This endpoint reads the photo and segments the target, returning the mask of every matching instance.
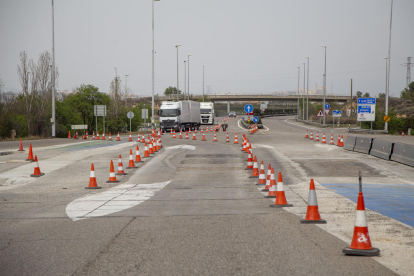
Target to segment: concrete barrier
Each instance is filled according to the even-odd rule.
[[[356,140],[354,148],[354,151],[363,153],[368,154],[369,154],[371,149],[372,143],[373,138],[363,137],[357,137]]]
[[[356,142],[356,138],[358,137],[353,136],[349,136],[345,141],[343,149],[344,148],[345,150],[354,151],[355,144]]]
[[[371,155],[387,160],[390,160],[390,158],[392,151],[394,143],[382,140],[377,139],[373,139],[372,143],[372,147],[370,152],[370,156]]]
[[[394,147],[393,152],[390,159],[393,161],[399,162],[414,167],[414,145],[412,145],[401,143],[394,143]]]

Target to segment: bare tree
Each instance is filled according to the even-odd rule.
[[[124,98],[124,94],[122,93],[121,86],[121,82],[120,77],[118,77],[116,72],[115,78],[111,81],[110,86],[110,96],[112,97],[112,101],[111,112],[116,118],[120,115],[120,111],[122,108],[122,106]]]

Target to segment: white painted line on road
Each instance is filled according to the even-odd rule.
[[[41,171],[46,174],[46,175],[79,161],[98,154],[101,154],[102,148],[95,148],[93,149],[86,149],[82,151],[70,152],[68,154],[60,155],[44,160],[40,159],[39,164]],[[35,178],[29,176],[33,171],[34,167],[34,163],[30,163],[23,165],[4,172],[0,174],[0,182],[3,186],[0,186],[0,190],[7,190],[11,189],[28,184],[39,179],[40,178]],[[118,149],[134,146],[128,143],[122,143],[106,148],[106,152],[120,150]]]
[[[172,181],[161,182],[163,183],[143,184],[123,184],[104,192],[76,199],[67,205],[66,210],[66,215],[74,221],[95,217],[100,217],[124,210],[135,206],[151,198],[157,192],[163,188]]]
[[[336,150],[340,148],[341,147],[333,146],[335,145],[324,144],[326,145],[322,144],[319,144],[315,143],[314,145],[315,147],[323,149],[329,151]]]
[[[240,125],[242,120],[241,118],[238,122],[238,127],[243,130],[247,132],[248,130],[245,129],[245,128]]]
[[[252,148],[260,148],[273,149],[274,147],[266,145],[256,144],[252,144]]]

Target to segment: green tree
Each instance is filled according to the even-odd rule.
[[[402,92],[401,90],[400,98],[408,100],[414,100],[414,82],[411,82],[409,85],[408,90],[406,87]]]
[[[211,102],[211,101],[207,95],[204,95],[204,102]],[[196,101],[200,102],[203,102],[203,97],[201,97]]]
[[[69,95],[66,100],[74,109],[81,114],[81,118],[83,119],[83,123],[88,125],[88,129],[94,125],[94,105],[109,105],[111,101],[109,95],[99,92],[97,87],[91,85],[87,85],[83,84],[78,88],[76,89],[76,93]]]
[[[164,94],[165,95],[177,95],[177,89],[178,88],[174,87],[169,86],[169,87],[165,89]],[[178,90],[178,94],[180,94],[183,92],[180,90]]]
[[[370,96],[371,95],[367,92],[362,96],[365,98],[369,98]]]
[[[362,92],[361,91],[357,91],[356,94],[357,99],[358,98],[362,98]]]

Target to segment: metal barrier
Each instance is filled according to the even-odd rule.
[[[394,143],[393,153],[392,154],[390,160],[405,164],[414,167],[414,145],[412,145],[401,143]]]
[[[356,143],[355,141],[354,151],[363,153],[368,154],[369,154],[371,149],[372,143],[373,138],[361,137],[356,137]]]
[[[354,151],[354,149],[357,137],[353,136],[349,136],[345,141],[343,149],[344,148],[345,150]]]
[[[389,161],[392,153],[394,143],[382,140],[377,139],[373,139],[372,143],[372,147],[370,153],[370,155],[377,156],[375,157],[381,158]]]

